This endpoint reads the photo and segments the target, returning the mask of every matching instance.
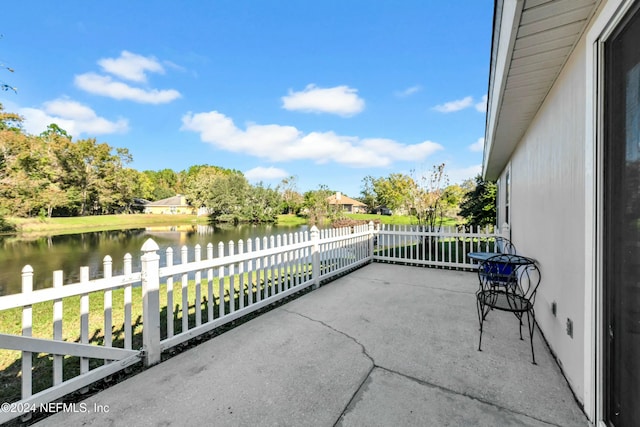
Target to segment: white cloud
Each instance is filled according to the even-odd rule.
[[[117,133],[124,133],[128,131],[128,123],[126,119],[119,119],[114,122],[98,116],[91,108],[76,101],[65,99],[58,99],[44,103],[41,109],[31,108],[23,108],[19,109],[19,113],[25,118],[24,127],[28,134],[39,134],[46,130],[47,126],[54,123],[74,137],[77,137],[83,134],[88,135],[95,135]]]
[[[124,80],[140,84],[147,83],[147,73],[157,73],[164,74],[164,67],[157,59],[132,53],[124,50],[118,58],[102,58],[98,62],[103,71],[112,75],[105,75],[92,72],[76,75],[74,79],[75,86],[89,93],[121,100],[128,100],[140,103],[153,104],[169,103],[182,96],[176,89],[161,90],[145,87],[136,87],[119,80]],[[165,63],[173,69],[179,66],[169,62]]]
[[[357,94],[357,90],[344,86],[339,86],[331,88],[320,88],[311,83],[302,91],[298,92],[294,92],[290,90],[288,95],[281,98],[283,102],[283,108],[287,110],[317,113],[328,113],[348,117],[359,113],[365,108],[365,102]]]
[[[450,184],[460,184],[467,179],[473,179],[478,175],[482,173],[482,165],[474,165],[464,168],[450,169],[446,169]]]
[[[129,52],[125,50],[121,52],[120,58],[104,58],[99,60],[98,63],[102,68],[106,72],[127,80],[142,83],[147,81],[146,72],[164,73],[164,69],[160,63],[154,57],[146,57]]]
[[[487,95],[485,94],[480,102],[475,104],[476,111],[483,112],[483,113],[487,111]]]
[[[476,152],[480,152],[484,150],[484,146],[485,138],[483,137],[481,137],[474,143],[469,146],[470,151]]]
[[[281,179],[289,176],[289,173],[282,169],[273,167],[257,167],[247,171],[243,174],[248,180],[256,182],[264,180],[270,180]]]
[[[448,102],[434,107],[434,110],[444,113],[447,113],[459,111],[465,109],[469,107],[473,104],[473,99],[470,95],[462,99]]]
[[[109,76],[103,76],[93,73],[87,73],[75,76],[75,83],[77,87],[90,93],[120,100],[129,100],[140,103],[157,104],[167,103],[181,97],[180,93],[174,89],[164,90],[151,89],[149,90],[130,86],[126,83],[115,81]]]
[[[272,161],[313,160],[318,164],[333,162],[353,167],[372,167],[387,166],[396,161],[419,161],[444,147],[431,141],[425,141],[419,144],[408,145],[387,139],[362,139],[355,137],[338,135],[333,132],[313,132],[306,134],[291,126],[248,124],[245,130],[239,129],[230,118],[216,111],[200,113],[187,113],[182,119],[183,124],[181,130],[198,132],[202,141],[210,143],[220,149],[232,152],[239,152]]]
[[[422,86],[418,85],[416,85],[403,90],[395,92],[396,97],[407,97],[416,93],[422,90]]]

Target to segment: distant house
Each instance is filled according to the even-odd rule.
[[[351,198],[344,195],[340,192],[336,192],[335,194],[327,198],[328,202],[331,206],[335,206],[340,208],[343,211],[350,213],[366,213],[367,209],[366,205],[363,203]]]
[[[378,206],[373,209],[372,213],[380,215],[392,215],[392,210],[384,206]]]
[[[182,195],[176,195],[168,198],[146,203],[144,207],[144,213],[151,214],[196,214],[197,210],[186,201],[186,197]]]

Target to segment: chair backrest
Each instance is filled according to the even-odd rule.
[[[495,237],[495,252],[506,254],[516,254],[516,249],[512,242],[506,238],[502,237]]]
[[[516,291],[520,295],[531,301],[533,304],[541,278],[540,272],[537,266],[533,261],[521,256],[510,254],[500,254],[487,259],[480,264],[478,271],[480,281],[480,285],[484,290],[491,289],[501,288],[510,292]]]
[[[517,284],[518,278],[517,265],[511,263],[508,255],[504,254],[504,255],[495,256],[481,262],[478,271],[481,286],[486,287],[505,286],[509,285],[514,286]]]
[[[535,303],[535,299],[538,287],[541,281],[541,275],[538,266],[534,263],[522,266],[518,269],[519,271],[518,286],[523,296],[533,304]]]

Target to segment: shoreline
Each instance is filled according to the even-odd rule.
[[[160,225],[204,224],[208,224],[208,218],[191,215],[124,214],[117,215],[106,215],[78,217],[59,217],[42,219],[38,218],[23,218],[11,217],[7,219],[18,228],[17,233],[8,234],[4,236],[26,237],[38,235],[43,236],[69,234],[81,232],[100,231],[123,229]]]
[[[89,232],[137,228],[141,227],[175,225],[209,225],[209,217],[186,214],[118,214],[116,215],[102,215],[78,217],[30,218],[7,217],[5,218],[19,229],[16,233],[10,233],[0,234],[1,237],[28,238]],[[369,220],[386,224],[410,225],[414,222],[410,216],[386,216],[367,214],[346,214],[347,219],[360,220]],[[290,214],[288,215],[279,215],[276,225],[285,226],[297,226],[307,224],[307,219]],[[457,221],[450,219],[443,221],[443,225],[455,225]]]
[[[102,215],[79,217],[58,217],[41,219],[37,218],[29,218],[7,217],[8,221],[15,225],[19,230],[15,233],[0,234],[0,237],[21,238],[30,238],[88,232],[105,231],[138,228],[145,228],[151,226],[196,225],[210,225],[209,218],[205,216],[201,216],[182,214],[169,215],[163,214],[120,214],[116,215]],[[302,225],[307,223],[306,219],[290,215],[280,215],[276,224],[285,226],[292,225]]]

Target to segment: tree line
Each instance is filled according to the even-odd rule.
[[[138,171],[127,166],[133,159],[127,148],[115,148],[106,143],[100,143],[94,138],[73,140],[72,136],[55,124],[51,124],[41,135],[30,135],[22,130],[23,118],[16,114],[5,112],[0,103],[0,214],[22,217],[82,216],[134,212],[142,200],[153,201],[184,193],[195,206],[209,206],[212,213],[218,216],[229,216],[241,220],[261,221],[274,219],[278,212],[280,200],[275,189],[266,188],[261,185],[251,186],[241,172],[214,166],[195,166],[177,173],[170,169],[155,171]]]
[[[414,171],[409,174],[393,173],[385,177],[366,176],[362,181],[361,190],[361,201],[366,204],[369,211],[387,209],[393,212],[415,216],[417,224],[434,229],[438,228],[444,218],[464,218],[466,225],[481,226],[494,224],[496,216],[496,183],[488,181],[484,181],[480,175],[472,179],[468,179],[459,184],[449,184],[444,163],[432,167],[431,171],[418,173]]]
[[[53,123],[40,135],[28,135],[22,128],[22,117],[14,113],[5,112],[0,103],[0,221],[6,215],[24,217],[80,216],[136,212],[145,201],[155,201],[181,194],[195,207],[205,207],[213,220],[223,222],[274,222],[279,214],[284,213],[308,216],[310,223],[320,223],[327,219],[336,219],[342,213],[328,203],[327,198],[336,192],[321,184],[318,189],[300,193],[297,188],[297,178],[293,176],[285,178],[274,188],[259,183],[252,186],[240,171],[211,165],[196,165],[179,172],[170,169],[138,171],[127,166],[133,159],[127,148],[116,148],[92,138],[74,140],[64,129]],[[493,183],[485,183],[478,177],[475,182],[468,180],[460,185],[448,185],[444,165],[435,166],[430,174],[414,176],[397,173],[378,178],[368,176],[363,179],[360,199],[371,213],[382,206],[400,214],[413,214],[420,224],[434,225],[438,218],[462,215],[475,224],[495,218],[495,190],[484,191]]]
[[[127,148],[116,148],[92,138],[76,140],[57,124],[52,124],[40,135],[28,135],[22,128],[23,118],[17,114],[4,111],[0,103],[0,226],[7,225],[2,216],[32,217],[73,216],[97,215],[136,212],[147,201],[155,201],[181,194],[195,207],[205,207],[212,219],[219,222],[274,222],[280,213],[303,214],[313,213],[315,220],[326,216],[321,213],[327,210],[323,199],[332,193],[325,187],[301,195],[297,190],[295,177],[285,178],[275,189],[260,183],[251,185],[241,171],[210,165],[196,165],[179,172],[169,169],[139,171],[127,166],[133,159]]]

